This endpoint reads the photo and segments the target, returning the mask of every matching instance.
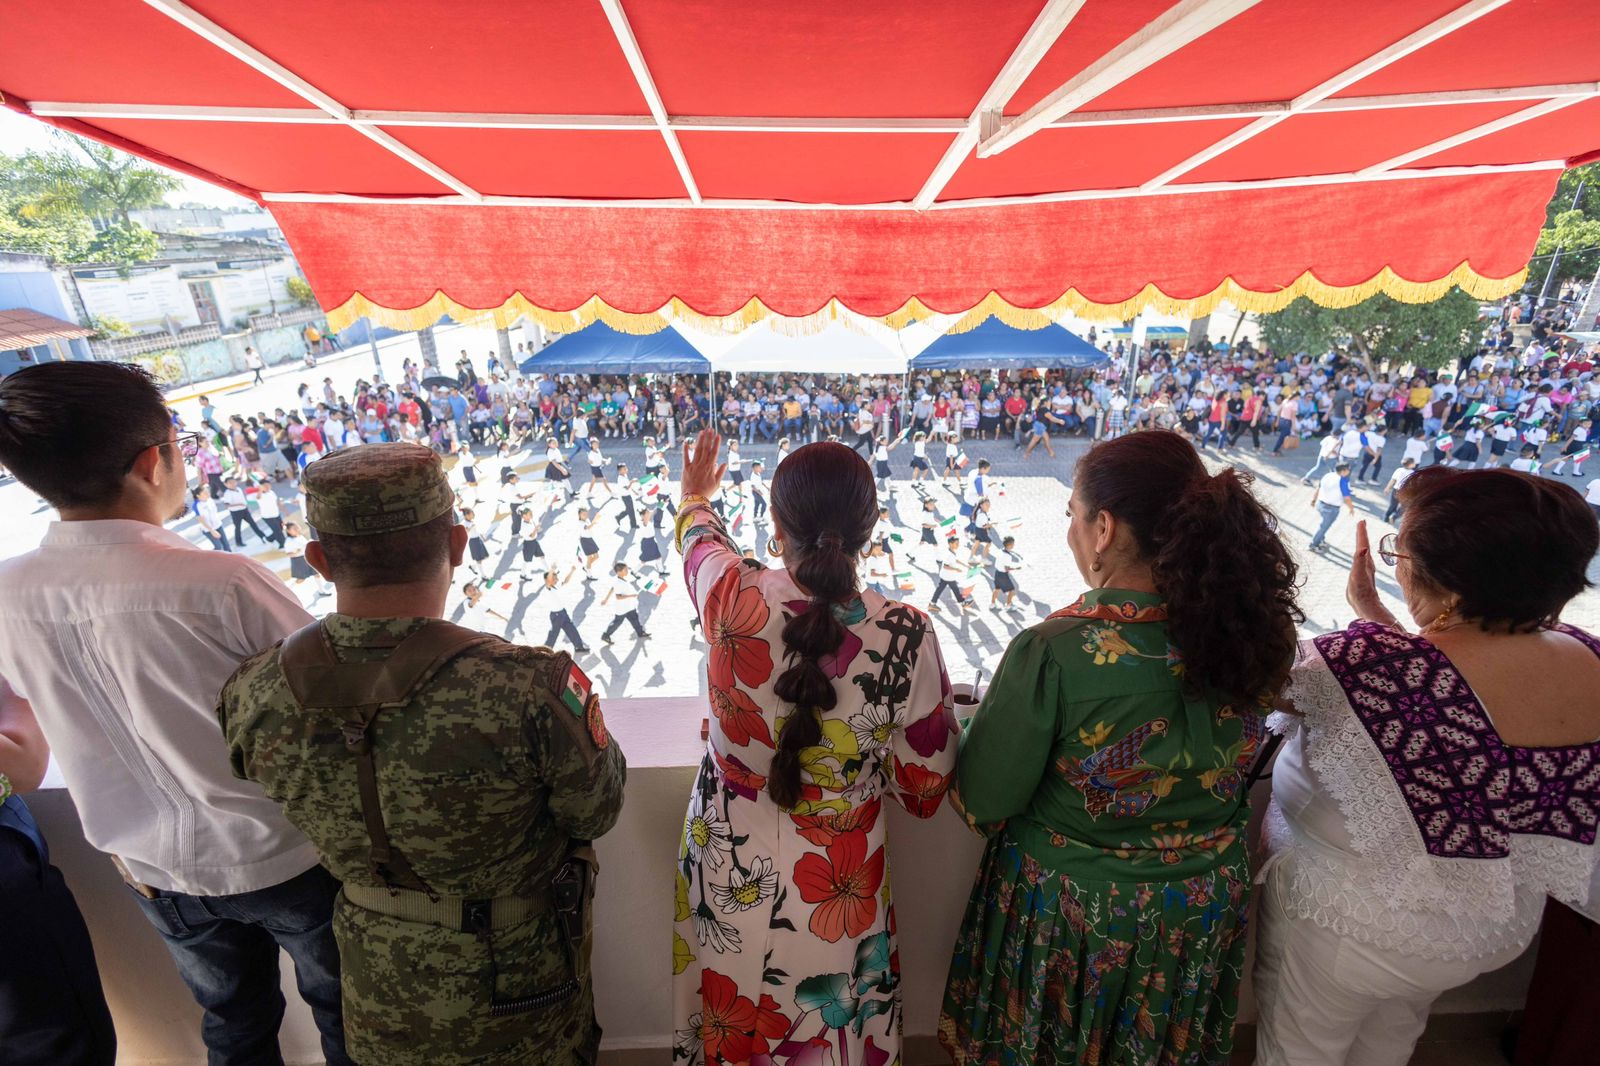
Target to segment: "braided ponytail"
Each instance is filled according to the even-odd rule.
[[[837,651],[847,633],[832,609],[857,594],[856,556],[868,539],[877,514],[876,492],[868,465],[852,448],[826,441],[797,449],[778,469],[772,482],[771,507],[786,539],[785,560],[794,582],[812,595],[807,609],[788,617],[782,633],[788,667],[774,682],[774,694],[793,708],[780,729],[768,779],[768,793],[781,808],[794,808],[802,797],[801,752],[822,742],[822,714],[836,707],[837,692],[819,660]]]

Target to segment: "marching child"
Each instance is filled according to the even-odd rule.
[[[759,522],[768,510],[768,491],[764,481],[764,460],[756,459],[751,461],[751,469],[749,479],[749,491],[753,506],[753,521]]]
[[[912,470],[911,481],[914,485],[925,477],[929,480],[934,480],[927,454],[927,436],[925,432],[917,431],[911,438],[913,452],[910,465]]]
[[[931,613],[941,613],[941,608],[936,603],[946,588],[950,589],[958,607],[963,612],[970,611],[975,606],[962,590],[962,583],[966,580],[970,566],[970,560],[963,560],[959,555],[960,537],[952,532],[946,539],[946,549],[938,556],[939,576],[927,609]]]
[[[995,562],[996,569],[994,585],[991,600],[991,610],[996,611],[1000,610],[999,602],[1001,596],[1005,595],[1005,607],[1010,610],[1016,610],[1015,601],[1017,589],[1015,574],[1022,568],[1022,560],[1020,555],[1015,549],[1015,538],[1007,535],[1002,542],[1002,550]]]
[[[475,513],[472,508],[464,507],[461,511],[462,524],[466,530],[468,538],[468,547],[471,561],[468,565],[468,570],[480,579],[484,577],[482,567],[489,557],[489,552],[482,537],[475,526]]]

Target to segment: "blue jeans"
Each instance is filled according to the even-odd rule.
[[[1318,507],[1321,517],[1320,525],[1310,542],[1310,547],[1319,547],[1324,541],[1325,536],[1338,517],[1340,510],[1340,505],[1318,502]]]
[[[345,1051],[341,1004],[339,955],[332,931],[332,913],[340,882],[319,865],[279,885],[236,895],[202,896],[159,890],[154,900],[134,892],[137,903],[165,942],[183,980],[203,1009],[202,1038],[207,1047],[209,1066],[282,1066],[277,1034],[286,1006],[280,990],[279,947],[293,959],[300,997],[312,1008],[327,1066],[355,1066]]]

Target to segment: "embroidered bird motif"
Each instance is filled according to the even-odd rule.
[[[1145,761],[1142,749],[1151,738],[1165,733],[1170,725],[1166,719],[1156,719],[1137,727],[1121,739],[1080,759],[1064,757],[1058,762],[1058,769],[1069,783],[1085,794],[1085,810],[1093,820],[1110,811],[1115,818],[1135,817],[1146,811],[1159,799],[1169,794],[1177,779],[1165,769]]]

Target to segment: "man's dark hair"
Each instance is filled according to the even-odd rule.
[[[348,536],[319,532],[318,536],[328,563],[331,580],[337,585],[352,588],[364,588],[415,583],[429,579],[448,559],[454,516],[448,511],[424,524],[397,531],[363,536]]]
[[[157,383],[144,369],[127,363],[68,361],[45,363],[17,371],[0,382],[0,462],[51,505],[60,508],[106,506],[122,496],[123,482],[141,451],[167,441],[173,422]],[[164,449],[163,463],[181,463],[175,449]]]

